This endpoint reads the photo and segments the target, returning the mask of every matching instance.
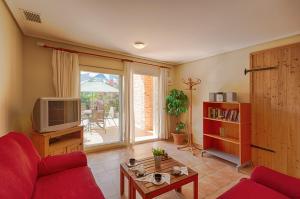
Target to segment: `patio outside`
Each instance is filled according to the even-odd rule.
[[[118,75],[106,74],[82,71],[81,72],[80,80],[81,88],[80,86],[81,108],[81,122],[84,127],[84,143],[85,147],[87,147],[100,144],[117,142],[121,141],[120,126],[119,118],[120,110],[120,76]]]
[[[133,80],[134,84],[133,85],[134,94],[133,98],[134,102],[135,127],[135,142],[141,141],[158,138],[155,132],[156,128],[155,117],[157,111],[155,106],[157,98],[156,97],[155,84],[156,79],[152,76],[148,75],[133,74]]]
[[[120,124],[120,108],[121,91],[120,86],[121,76],[117,75],[109,74],[96,73],[92,72],[81,71],[80,75],[81,93],[80,91],[81,103],[81,123],[84,127],[84,146],[88,147],[105,144],[114,143],[122,141],[121,129]],[[136,128],[135,136],[139,138],[136,141],[152,138],[151,136],[153,135],[152,129],[150,130],[140,129]],[[138,118],[142,118],[141,117],[137,115]]]

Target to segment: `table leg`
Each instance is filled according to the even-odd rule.
[[[198,199],[198,174],[194,179],[194,183],[193,181],[194,187],[193,186],[194,193],[194,199]]]
[[[136,189],[133,182],[131,184],[131,199],[136,199]]]
[[[133,193],[132,188],[133,186],[131,178],[129,176],[128,181],[128,198],[130,199],[134,196],[132,196]]]
[[[122,196],[124,193],[124,174],[121,168],[120,169],[120,195]]]

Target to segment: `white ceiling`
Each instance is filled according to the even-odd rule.
[[[181,63],[221,53],[280,38],[300,33],[300,0],[6,0],[7,3],[23,32],[27,35],[50,39],[67,41],[130,54],[173,63]],[[25,21],[20,8],[40,13],[43,24],[37,24]],[[132,45],[136,41],[144,41],[148,46],[141,50],[134,49]]]

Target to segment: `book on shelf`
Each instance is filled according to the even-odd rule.
[[[224,109],[218,108],[208,107],[208,117],[214,119],[218,119],[230,121],[237,122],[239,122],[239,110],[237,109]]]

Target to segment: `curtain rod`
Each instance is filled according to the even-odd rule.
[[[84,66],[98,68],[106,69],[111,70],[119,71],[123,71],[125,70],[117,69],[110,68],[108,67],[99,66],[84,64],[80,64],[78,65]]]
[[[106,58],[118,60],[122,61],[133,62],[154,66],[160,67],[161,68],[165,68],[169,69],[169,67],[154,64],[150,64],[145,62],[139,61],[135,61],[128,59],[124,59],[118,58],[111,56],[102,55],[98,54],[90,53],[79,51],[64,48],[60,48],[47,45],[41,42],[38,42],[37,45],[41,47],[46,48],[58,50],[73,53],[82,54],[94,56]]]

